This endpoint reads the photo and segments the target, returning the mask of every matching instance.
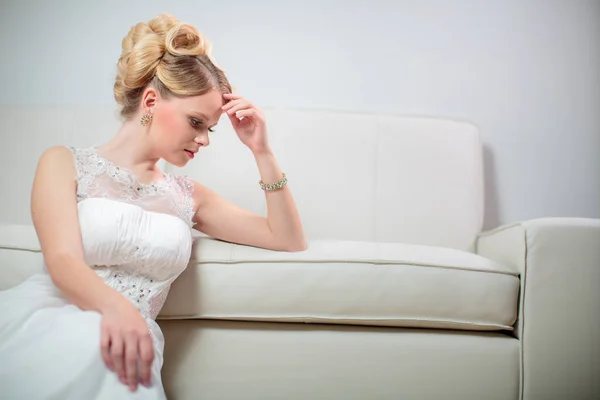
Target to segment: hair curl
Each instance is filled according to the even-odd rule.
[[[114,86],[114,95],[116,102],[122,106],[121,115],[127,118],[131,117],[138,109],[144,90],[150,85],[156,88],[162,96],[168,97],[172,95],[188,96],[201,95],[215,89],[225,93],[231,93],[231,86],[222,69],[218,67],[210,55],[210,43],[191,25],[179,22],[175,17],[169,14],[161,14],[147,23],[139,23],[133,26],[122,41],[122,52],[117,65],[117,74]]]

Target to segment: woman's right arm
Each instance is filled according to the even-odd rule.
[[[47,269],[54,283],[62,292],[68,300],[83,310],[93,310],[102,314],[101,350],[104,360],[108,367],[117,373],[122,382],[129,385],[133,391],[137,386],[138,381],[137,360],[141,358],[141,382],[149,386],[150,378],[150,370],[154,355],[153,344],[146,324],[136,308],[123,296],[104,282],[85,262],[79,225],[76,192],[77,188],[76,171],[72,152],[67,147],[54,147],[45,151],[39,160],[34,179],[31,197],[31,213],[33,222],[41,247]]]
[[[31,198],[31,211],[33,223],[37,234],[48,271],[54,283],[72,303],[85,310],[94,310],[102,313],[107,309],[119,306],[123,300],[121,295],[102,281],[93,270],[85,264],[78,220],[76,193],[76,172],[72,154],[68,148],[54,147],[45,151],[39,161],[34,180]]]

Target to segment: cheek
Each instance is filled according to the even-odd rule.
[[[161,133],[174,132],[181,129],[181,124],[179,120],[180,118],[176,117],[173,113],[168,110],[161,110],[160,114],[156,115],[156,119],[160,122],[159,126],[160,126]]]
[[[163,137],[160,139],[166,139],[168,140],[185,138],[189,131],[189,127],[184,118],[176,115],[168,110],[164,109],[159,113],[161,114],[155,116],[156,120],[160,120],[159,129],[159,134]]]

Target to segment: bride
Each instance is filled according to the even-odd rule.
[[[47,270],[0,294],[0,388],[4,399],[165,399],[165,393],[160,379],[164,339],[155,319],[164,303],[171,284],[187,265],[191,252],[192,228],[225,241],[283,251],[300,251],[306,248],[302,225],[284,174],[280,170],[268,143],[263,113],[246,99],[233,93],[226,77],[210,56],[207,43],[194,27],[180,22],[170,15],[164,14],[134,26],[123,40],[113,92],[125,121],[116,136],[104,145],[86,148],[53,147],[45,151],[39,161],[34,180],[31,199],[31,212]],[[239,138],[253,153],[262,179],[257,189],[264,190],[268,207],[268,218],[260,216],[234,206],[206,187],[187,178],[164,173],[156,166],[159,158],[180,167],[191,161],[209,144],[211,133],[223,113],[227,114]]]

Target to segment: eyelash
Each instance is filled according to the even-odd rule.
[[[202,121],[192,118],[190,118],[190,125],[195,129],[197,129],[201,126],[199,125],[204,125]],[[215,132],[215,129],[213,128],[208,128],[208,131],[212,133],[213,132]]]

